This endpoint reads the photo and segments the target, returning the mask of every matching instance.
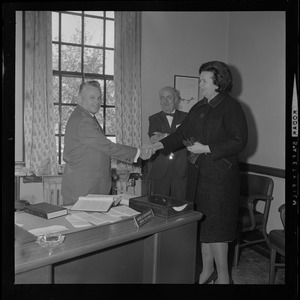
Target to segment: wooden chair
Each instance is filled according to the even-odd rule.
[[[252,245],[264,242],[269,246],[269,242],[266,230],[267,223],[271,204],[274,185],[272,178],[265,176],[256,175],[256,174],[241,173],[240,178],[240,202],[238,224],[238,228],[237,239],[234,251],[234,258],[233,264],[235,268],[238,264],[238,262],[241,248]],[[249,232],[257,233],[257,238],[254,238],[252,233],[252,239],[245,237],[246,232],[249,236]],[[262,203],[263,207],[258,210],[257,207],[258,202]]]
[[[278,253],[284,257],[285,257],[285,204],[282,204],[279,208],[278,210],[280,214],[280,216],[284,229],[276,229],[269,232],[269,242],[271,251],[270,255],[270,259],[269,280],[269,284],[274,284],[275,278],[275,267],[284,267],[285,263],[276,262],[276,258],[277,254]]]

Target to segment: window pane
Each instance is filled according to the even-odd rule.
[[[84,43],[85,45],[98,46],[103,46],[103,20],[101,19],[85,17],[84,38]]]
[[[53,80],[53,98],[55,114],[55,129],[58,152],[60,142],[61,151],[58,153],[59,163],[63,163],[64,135],[67,122],[71,114],[75,110],[79,88],[82,81],[97,80],[100,84],[103,95],[103,103],[99,111],[96,115],[99,123],[108,135],[110,140],[116,142],[115,133],[116,128],[115,119],[115,89],[113,77],[114,71],[114,50],[108,50],[107,48],[114,48],[114,32],[115,28],[114,19],[115,16],[114,11],[69,11],[59,12],[53,11],[52,16],[52,56]],[[102,75],[109,75],[109,79],[103,79]],[[77,44],[75,45],[66,45],[65,43]],[[61,15],[61,24],[59,24],[59,19]]]
[[[112,50],[105,50],[105,74],[109,75],[113,75],[114,73],[114,51]]]
[[[102,49],[98,49],[85,47],[84,50],[84,72],[86,73],[90,73],[103,74],[103,51]]]
[[[63,158],[64,144],[64,136],[61,136],[61,161],[58,163],[64,163]]]
[[[59,137],[57,136],[55,137],[56,141],[56,149],[57,155],[59,158]]]
[[[114,48],[114,21],[106,20],[106,47]]]
[[[106,17],[113,18],[114,18],[114,11],[106,11]]]
[[[98,121],[102,128],[103,128],[103,108],[102,106],[97,114],[95,114],[95,115]]]
[[[53,87],[53,102],[56,103],[54,102],[58,103],[59,99],[59,80],[58,76],[54,76],[52,77]]]
[[[115,108],[106,108],[106,134],[110,135],[114,135],[116,131],[116,123],[115,112]]]
[[[61,37],[62,42],[75,43],[80,44],[82,39],[81,38],[81,16],[78,16],[66,14],[62,14]]]
[[[59,14],[55,12],[52,12],[52,40],[54,41],[58,41],[59,33]]]
[[[65,134],[65,130],[67,122],[71,114],[74,110],[77,107],[75,106],[62,106],[62,132],[60,132],[64,135]]]
[[[61,45],[61,70],[63,71],[67,71],[80,72],[81,70],[81,47]]]
[[[84,11],[84,14],[88,15],[101,16],[103,17],[104,13],[103,15],[103,11]]]
[[[65,103],[76,103],[80,85],[82,83],[82,79],[81,78],[67,77],[62,77],[62,102]]]
[[[52,66],[53,70],[58,70],[59,68],[58,61],[59,63],[59,57],[58,50],[59,48],[57,44],[52,44]]]
[[[114,81],[112,80],[107,80],[106,83],[106,104],[109,105],[115,105],[115,92]]]
[[[63,158],[65,145],[65,138],[63,135],[61,138],[61,162],[59,163],[63,163],[64,162]]]
[[[59,138],[60,137],[56,136],[56,148],[57,154],[59,158],[58,162],[59,164],[63,164],[64,163],[63,158],[64,142],[64,138],[65,137],[61,136],[61,153],[59,153]]]
[[[59,115],[59,105],[54,105],[54,114],[55,130],[55,134],[59,134],[59,122],[60,124]]]

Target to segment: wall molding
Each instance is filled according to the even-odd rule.
[[[239,163],[240,169],[241,171],[250,172],[266,175],[272,176],[274,177],[285,178],[285,170],[283,169],[274,168],[260,165],[253,164],[241,162]]]

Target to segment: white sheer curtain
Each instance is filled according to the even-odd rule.
[[[141,13],[130,11],[115,11],[115,43],[114,74],[116,110],[116,141],[122,144],[137,147],[141,147]],[[140,168],[122,163],[118,163],[118,168],[124,168],[129,169],[133,172],[140,172]]]
[[[25,41],[24,45],[25,57],[24,61],[25,65],[24,92],[24,124],[25,146],[25,166],[29,174],[33,173],[38,176],[43,175],[57,175],[57,160],[55,134],[54,109],[52,94],[52,56],[51,11],[25,11]]]

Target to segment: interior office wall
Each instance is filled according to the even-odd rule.
[[[158,90],[165,85],[173,85],[173,79],[174,75],[198,76],[199,66],[204,62],[211,60],[220,60],[228,63],[233,73],[234,88],[231,94],[240,101],[244,108],[249,126],[249,144],[241,156],[241,161],[276,168],[285,169],[285,16],[283,12],[142,12],[142,142],[148,142],[148,117],[152,114],[161,110],[158,97]],[[282,227],[277,209],[279,205],[285,202],[285,179],[272,177],[275,183],[274,196],[267,228],[267,232],[274,228]]]
[[[232,94],[236,98],[242,103],[248,121],[249,135],[248,145],[241,155],[240,160],[245,162],[274,168],[285,169],[285,69],[285,12],[231,12],[229,16],[228,29],[228,63],[233,71],[234,88]],[[279,216],[278,207],[285,202],[285,179],[273,177],[274,185],[274,198],[270,210],[270,217],[267,226],[267,231],[282,226]]]
[[[228,13],[216,12],[142,12],[142,59],[141,74],[142,96],[142,142],[148,142],[149,140],[147,132],[149,124],[148,117],[153,114],[161,110],[158,93],[161,88],[168,85],[174,86],[174,75],[199,76],[199,68],[202,63],[211,60],[216,60],[227,61],[228,21]]]
[[[241,160],[250,163],[276,168],[285,169],[285,12],[231,12],[229,16],[228,55],[228,63],[234,72],[234,85],[233,96],[240,100],[246,113],[249,129],[249,141],[247,147],[241,156]]]

